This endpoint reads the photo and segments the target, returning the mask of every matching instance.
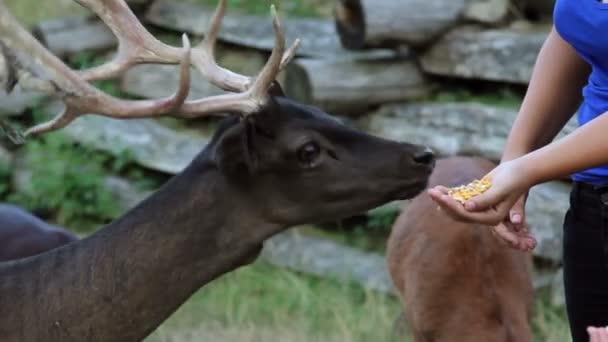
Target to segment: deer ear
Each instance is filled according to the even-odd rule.
[[[229,129],[224,133],[218,142],[215,149],[215,160],[220,172],[229,178],[235,180],[243,180],[254,174],[257,169],[257,158],[255,154],[253,128],[246,118]]]

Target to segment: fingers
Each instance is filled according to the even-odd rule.
[[[525,204],[526,196],[524,195],[519,198],[515,203],[511,209],[509,214],[510,222],[515,230],[518,231],[522,230],[525,226]]]
[[[600,341],[603,342],[608,342],[608,328],[604,327],[600,328],[598,328],[600,335]]]
[[[502,203],[495,208],[491,208],[487,210],[471,212],[464,208],[464,206],[452,198],[447,193],[447,188],[439,186],[428,190],[428,193],[433,200],[442,207],[443,210],[455,220],[463,222],[475,222],[490,225],[496,225],[501,222],[508,214],[508,208]]]
[[[599,342],[598,340],[599,336],[597,332],[597,328],[593,327],[588,327],[587,330],[588,333],[590,338],[589,341],[592,342]]]
[[[587,330],[590,337],[590,342],[608,342],[608,328],[604,327],[597,328],[595,327],[588,327]]]
[[[499,194],[499,192],[495,191],[494,192],[492,188],[486,192],[474,197],[466,202],[464,206],[468,211],[484,211],[490,209],[498,204],[504,200],[505,196]]]
[[[492,233],[501,241],[502,241],[507,245],[512,248],[519,249],[519,241],[516,234],[512,232],[503,224],[498,225],[491,228]]]
[[[536,247],[537,243],[535,238],[526,230],[519,231],[515,231],[508,223],[503,223],[498,225],[491,228],[493,235],[505,244],[511,248],[525,252],[532,251]]]

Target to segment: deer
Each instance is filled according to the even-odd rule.
[[[38,217],[18,206],[10,204],[0,204],[0,262],[24,258],[42,253],[78,240],[78,236],[64,228],[49,224]]]
[[[124,0],[81,0],[77,1],[99,16],[118,38],[118,51],[111,60],[92,69],[75,72],[40,44],[9,12],[0,0],[0,40],[10,85],[40,90],[61,100],[66,108],[54,118],[27,129],[23,134],[25,144],[29,137],[60,130],[83,115],[98,115],[119,119],[151,118],[168,116],[186,119],[218,116],[222,119],[210,140],[183,170],[163,184],[158,190],[116,219],[80,240],[31,257],[0,263],[0,340],[5,341],[140,341],[149,335],[196,291],[225,274],[255,261],[268,238],[294,226],[332,221],[358,214],[393,200],[411,198],[424,190],[434,166],[434,154],[425,146],[381,138],[347,125],[314,106],[293,101],[284,94],[275,76],[293,58],[299,41],[287,48],[276,11],[271,7],[275,45],[264,67],[254,78],[225,70],[214,61],[214,45],[226,5],[226,0],[219,1],[203,41],[193,48],[185,34],[182,47],[174,47],[160,42],[140,23]],[[92,81],[113,78],[137,63],[179,64],[180,77],[176,92],[167,98],[146,100],[127,100],[104,93],[92,85]],[[198,99],[187,99],[191,66],[226,93]],[[44,73],[38,72],[20,56],[29,56]]]
[[[406,325],[415,342],[468,341],[519,342],[534,341],[530,325],[533,301],[533,287],[531,275],[532,260],[530,254],[514,250],[498,240],[488,226],[459,222],[440,210],[427,194],[420,194],[409,203],[396,219],[388,239],[386,256],[389,273],[403,307],[403,313],[396,322]],[[478,157],[457,156],[439,159],[429,181],[429,185],[459,186],[481,178],[494,168],[495,164],[486,159]],[[406,328],[402,327],[394,335],[402,335]]]

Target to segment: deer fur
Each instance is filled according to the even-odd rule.
[[[17,206],[9,204],[0,204],[0,262],[18,259],[40,254],[53,249],[78,240],[78,236],[63,228],[51,225],[21,208]]]
[[[316,108],[296,103],[282,96],[273,96],[261,111],[246,118],[235,116],[225,119],[211,141],[189,165],[151,196],[110,224],[85,238],[39,255],[0,264],[0,340],[25,342],[34,341],[140,341],[147,336],[198,289],[224,274],[255,260],[266,238],[298,224],[325,222],[361,213],[388,201],[413,197],[424,189],[433,166],[432,154],[420,146],[381,139],[346,126]]]
[[[405,208],[395,223],[388,241],[387,261],[390,274],[402,301],[408,326],[415,342],[469,341],[476,342],[522,342],[533,341],[530,322],[533,299],[533,287],[531,277],[531,255],[504,246],[492,234],[488,226],[457,222],[440,210],[427,194],[420,194]],[[455,157],[439,160],[430,180],[430,186],[440,185],[451,186],[461,185],[482,177],[496,166],[492,162],[480,158]]]

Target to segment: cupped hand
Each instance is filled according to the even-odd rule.
[[[441,186],[434,187],[428,191],[431,198],[449,215],[458,221],[478,223],[494,226],[492,231],[510,246],[522,250],[529,250],[535,247],[536,242],[527,230],[524,217],[524,208],[527,191],[532,184],[518,161],[514,160],[499,165],[487,175],[492,185],[486,192],[469,200],[463,205],[449,196],[447,187]]]
[[[589,342],[608,342],[608,327],[588,327],[587,330],[588,333],[590,338]]]
[[[525,203],[527,198],[527,194],[525,194],[517,200],[512,208],[510,209],[508,217],[502,222],[497,225],[492,227],[491,231],[496,238],[512,248],[522,251],[531,251],[536,247],[537,241],[529,231],[525,218]]]

